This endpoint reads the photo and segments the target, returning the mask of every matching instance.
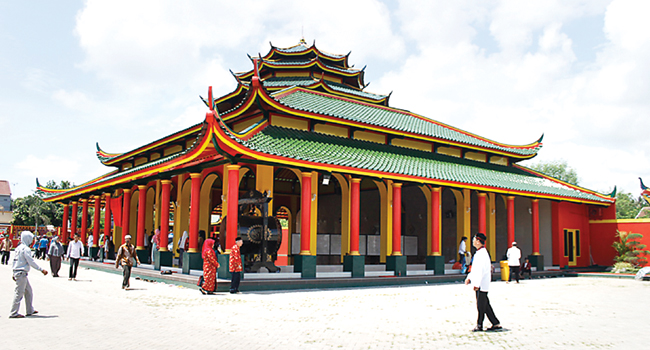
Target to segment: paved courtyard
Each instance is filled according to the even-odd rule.
[[[496,313],[507,331],[496,333],[471,333],[476,316],[474,295],[470,288],[461,284],[425,285],[420,286],[278,292],[251,292],[237,295],[223,294],[205,296],[193,289],[166,284],[132,280],[130,292],[120,289],[122,275],[80,268],[77,282],[30,272],[30,279],[35,295],[34,305],[40,315],[21,319],[8,319],[14,287],[10,266],[2,265],[0,269],[0,296],[4,308],[0,320],[0,349],[71,349],[79,347],[98,349],[312,349],[367,349],[526,348],[530,349],[601,348],[647,348],[650,338],[647,323],[650,312],[650,283],[624,279],[602,278],[554,278],[524,281],[520,284],[493,283],[489,296]],[[67,276],[67,265],[63,264],[61,276]]]

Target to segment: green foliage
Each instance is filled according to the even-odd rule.
[[[56,206],[51,203],[46,203],[39,197],[35,195],[30,195],[25,197],[19,198],[14,201],[14,214],[13,224],[18,225],[28,225],[30,226],[51,224],[52,218],[49,214],[56,210]]]
[[[618,262],[614,264],[612,271],[614,273],[636,273],[641,268],[635,267],[631,264],[627,262]]]
[[[569,167],[565,160],[555,160],[548,162],[543,162],[532,165],[530,168],[537,171],[555,178],[560,180],[574,185],[578,185],[579,179],[577,173],[573,168]]]
[[[616,236],[617,240],[611,246],[616,250],[617,254],[615,258],[615,262],[620,263],[628,263],[636,267],[641,265],[645,265],[647,261],[646,256],[650,255],[650,251],[646,250],[646,245],[641,244],[642,234],[617,231]]]
[[[636,217],[636,216],[644,206],[645,202],[641,196],[634,198],[632,194],[620,191],[616,196],[616,219],[632,219]]]
[[[54,203],[45,203],[39,195],[29,195],[29,196],[18,198],[12,203],[13,207],[13,224],[18,225],[35,226],[37,223],[39,226],[50,224],[56,226],[62,226],[63,207]],[[48,181],[44,187],[55,189],[67,189],[75,186],[67,181],[61,181],[60,185],[52,181]],[[80,215],[78,215],[80,224]]]

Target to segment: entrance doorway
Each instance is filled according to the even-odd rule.
[[[577,257],[580,257],[580,230],[570,229],[564,229],[564,255],[568,260],[568,266],[576,266],[577,262]]]

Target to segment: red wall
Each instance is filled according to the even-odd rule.
[[[590,226],[589,222],[590,210],[590,206],[566,202],[552,202],[552,223],[553,245],[553,265],[557,265],[563,267],[568,265],[568,258],[564,256],[564,229],[576,230],[580,230],[580,251],[575,266],[582,267],[591,265],[589,250],[590,246]]]
[[[638,220],[615,220],[593,221],[590,223],[591,229],[591,238],[593,243],[592,252],[595,264],[605,266],[612,265],[616,253],[612,245],[616,239],[616,231],[639,233],[643,235],[641,242],[650,248],[650,220],[644,219]]]

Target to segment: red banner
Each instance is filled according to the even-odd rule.
[[[123,196],[118,197],[110,199],[111,214],[113,215],[113,219],[115,227],[120,227],[122,226],[121,222],[122,214],[122,200]]]

